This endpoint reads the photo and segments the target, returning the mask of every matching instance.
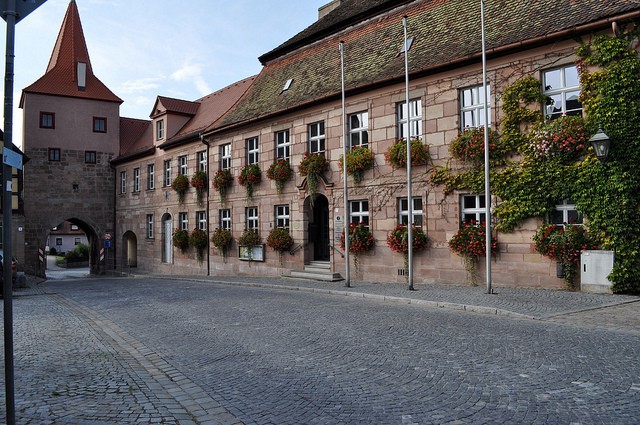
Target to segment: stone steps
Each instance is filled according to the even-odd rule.
[[[339,273],[331,271],[331,265],[329,262],[317,261],[313,261],[306,265],[305,264],[304,270],[292,270],[283,277],[299,278],[304,279],[324,281],[328,281],[330,282],[343,280],[343,277]]]

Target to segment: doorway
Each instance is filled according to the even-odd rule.
[[[162,235],[163,239],[162,260],[163,263],[172,263],[172,255],[173,251],[172,240],[173,231],[172,218],[170,214],[165,214],[162,218],[162,228],[163,230]]]
[[[328,200],[323,194],[318,194],[314,200],[313,211],[313,221],[309,223],[309,240],[313,245],[313,261],[330,261],[330,244],[329,221],[329,205]]]

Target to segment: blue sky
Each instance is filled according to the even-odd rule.
[[[114,93],[124,100],[120,110],[122,116],[147,119],[157,95],[194,100],[256,73],[262,69],[257,57],[273,49],[317,20],[318,9],[330,0],[76,0],[94,72]],[[43,75],[51,55],[69,0],[49,0],[16,25],[14,103],[17,107],[22,89]],[[14,144],[21,146],[22,110],[14,109]],[[2,25],[0,42],[5,46],[6,25]]]

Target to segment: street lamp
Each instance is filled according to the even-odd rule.
[[[603,164],[607,157],[609,153],[610,147],[611,142],[609,137],[605,134],[601,128],[589,139],[597,157],[601,164]]]

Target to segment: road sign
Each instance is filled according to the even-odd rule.
[[[15,11],[17,14],[16,19],[16,23],[23,19],[37,8],[43,4],[47,0],[15,0]],[[0,5],[3,9],[1,10],[6,11],[8,7],[8,0],[1,0]],[[6,15],[3,14],[3,18],[6,22]]]
[[[111,248],[111,245],[112,241],[110,240],[105,240],[104,243],[104,248]]]
[[[106,232],[105,231],[104,236],[105,241],[110,241],[112,238],[112,234],[110,232]]]
[[[4,146],[3,151],[3,163],[12,167],[22,170],[23,166],[23,159],[22,155]]]

